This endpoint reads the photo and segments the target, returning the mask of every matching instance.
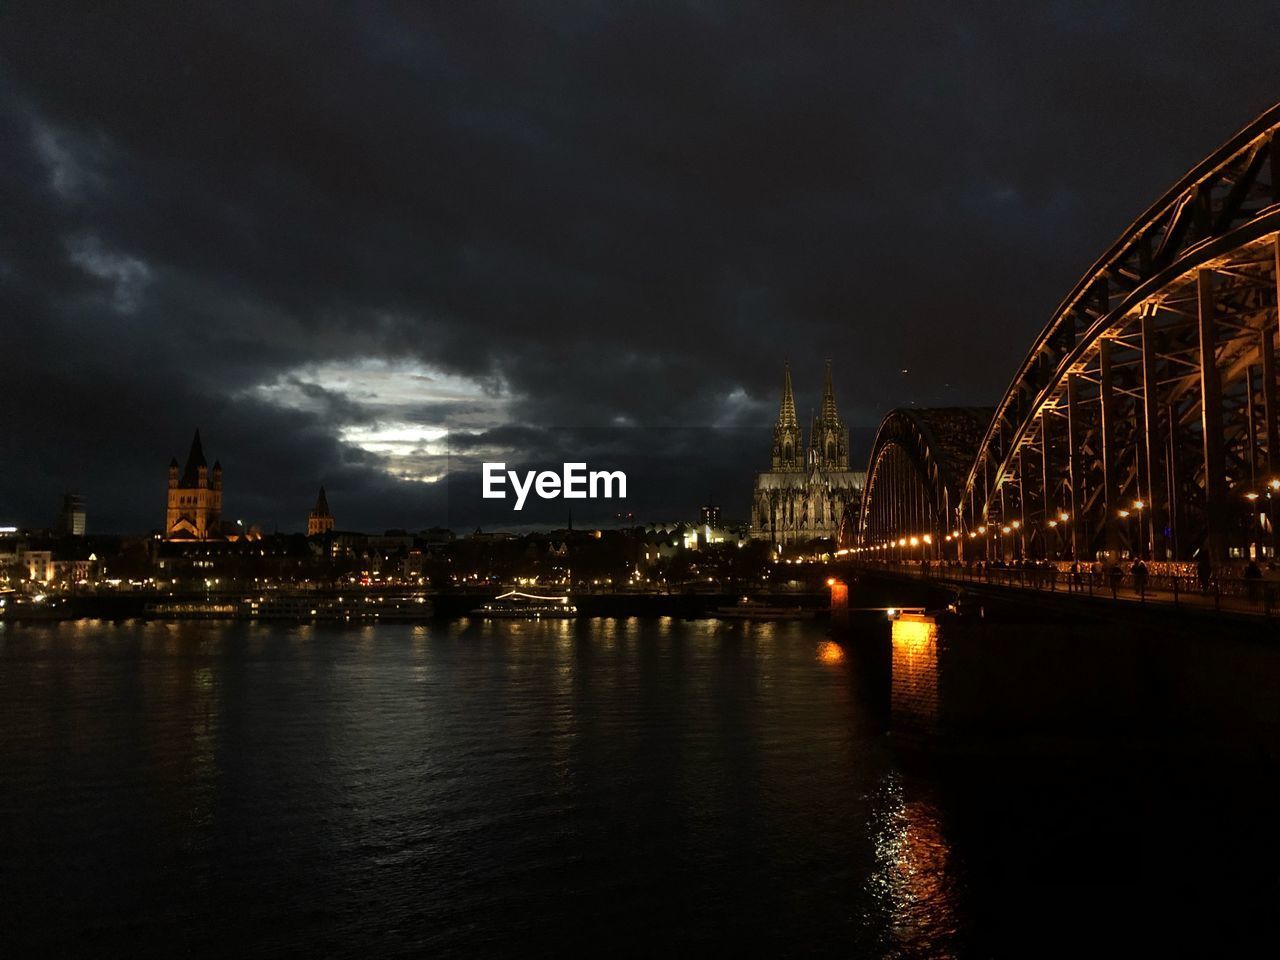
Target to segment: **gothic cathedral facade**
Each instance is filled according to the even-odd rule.
[[[792,388],[789,364],[785,365],[782,403],[774,429],[770,470],[757,475],[752,508],[752,536],[780,544],[801,543],[820,538],[836,538],[844,511],[858,509],[866,474],[849,469],[849,432],[839,417],[833,390],[831,363],[827,361],[820,413],[812,419],[807,446],[799,426]]]

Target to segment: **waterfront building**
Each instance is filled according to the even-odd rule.
[[[80,584],[92,581],[96,575],[97,555],[84,548],[74,550],[55,552],[52,567],[53,580],[68,585]]]
[[[751,536],[779,544],[801,543],[818,538],[835,538],[846,509],[857,510],[866,473],[849,470],[849,433],[838,413],[834,392],[831,363],[827,361],[820,412],[812,418],[807,446],[797,417],[789,364],[784,365],[783,396],[773,434],[770,469],[757,475],[753,496]]]
[[[335,521],[328,504],[324,485],[320,487],[316,505],[308,515],[307,530],[307,536],[314,536],[327,534],[333,531],[335,525]]]
[[[52,549],[32,549],[22,548],[18,555],[18,562],[24,579],[41,583],[48,583],[54,579],[54,563]]]

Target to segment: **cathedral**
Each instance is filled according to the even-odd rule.
[[[812,418],[807,447],[799,425],[792,388],[789,364],[785,365],[782,403],[773,433],[771,468],[757,476],[752,507],[752,536],[781,544],[801,543],[818,538],[835,538],[845,509],[858,509],[866,473],[849,470],[849,433],[837,413],[832,381],[831,362],[827,361],[820,413]]]
[[[202,540],[222,538],[221,514],[222,510],[222,467],[216,460],[210,471],[204,455],[199,430],[196,431],[181,475],[176,457],[170,461],[168,475],[168,497],[165,530],[165,540]]]

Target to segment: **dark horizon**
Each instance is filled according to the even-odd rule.
[[[322,482],[343,528],[471,526],[429,482],[443,433],[517,463],[608,460],[626,430],[722,431],[745,441],[692,446],[677,464],[630,441],[625,455],[654,476],[650,511],[692,511],[710,489],[730,517],[745,515],[752,475],[766,464],[784,357],[791,360],[801,408],[816,402],[823,358],[834,358],[836,391],[859,469],[879,418],[893,406],[991,405],[1062,296],[1115,237],[1183,173],[1276,99],[1275,85],[1253,66],[1272,55],[1280,11],[1260,4],[1229,4],[1207,19],[1198,5],[1135,3],[978,13],[926,6],[878,10],[672,3],[636,9],[560,3],[525,9],[362,7],[359,15],[305,8],[119,11],[47,3],[14,7],[0,36],[0,121],[6,134],[0,188],[11,221],[0,243],[0,310],[6,324],[0,524],[50,526],[64,490],[86,497],[90,532],[150,530],[161,525],[168,458],[182,456],[196,426],[226,470],[226,516],[298,530]]]

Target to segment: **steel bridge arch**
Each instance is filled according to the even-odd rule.
[[[903,534],[945,529],[954,515],[965,475],[993,409],[985,408],[894,409],[883,419],[873,443],[857,522],[842,530],[840,547],[849,548]]]
[[[1073,287],[1033,343],[968,455],[946,459],[938,442],[952,433],[937,426],[944,411],[894,410],[885,418],[873,446],[862,509],[840,540],[845,549],[881,550],[905,537],[929,535],[936,556],[942,540],[952,540],[956,558],[1025,556],[1089,560],[1140,556],[1170,562],[1206,557],[1213,565],[1278,554],[1280,519],[1280,392],[1277,388],[1275,341],[1280,329],[1280,111],[1277,104],[1200,162],[1129,226]]]
[[[1075,558],[1140,554],[1161,559],[1187,559],[1202,548],[1215,565],[1235,556],[1250,537],[1274,541],[1274,524],[1241,514],[1240,494],[1255,502],[1280,490],[1275,367],[1280,215],[1280,104],[1253,121],[1189,172],[1123,233],[1072,289],[1029,350],[1000,402],[963,483],[955,523],[969,533],[984,527],[1001,532],[1018,520],[1013,550],[1053,556],[1068,547]]]

